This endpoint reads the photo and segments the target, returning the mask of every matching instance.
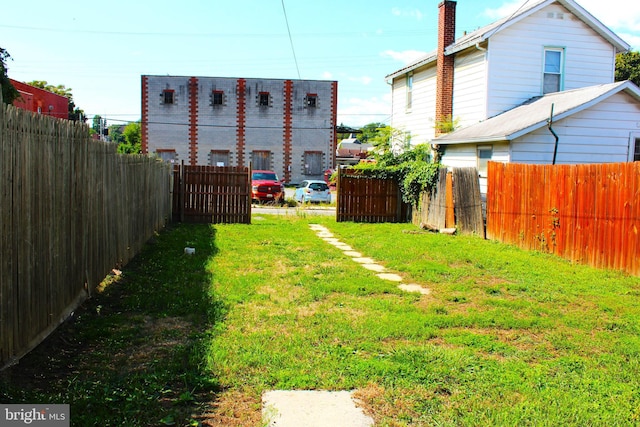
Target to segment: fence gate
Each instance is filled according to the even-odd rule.
[[[173,219],[181,222],[200,223],[242,223],[249,224],[251,220],[251,182],[249,168],[245,167],[190,166],[181,165],[174,166],[173,201]]]
[[[340,168],[338,174],[338,191],[336,217],[337,222],[347,221],[376,223],[389,222],[404,222],[408,221],[410,206],[402,201],[402,196],[396,180],[390,179],[371,178],[351,169],[344,169]]]

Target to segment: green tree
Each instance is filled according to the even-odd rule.
[[[362,127],[362,135],[358,138],[365,143],[369,143],[371,139],[377,137],[380,130],[388,127],[384,123],[376,122],[372,122]]]
[[[117,149],[118,153],[127,154],[139,154],[141,151],[141,127],[140,122],[131,122],[124,128],[123,135],[125,142],[119,144]]]
[[[629,80],[639,86],[640,86],[640,52],[636,51],[630,51],[628,52],[621,53],[616,56],[616,61],[615,80],[618,81]]]
[[[52,85],[45,81],[34,80],[28,83],[29,85],[55,93],[59,95],[64,96],[68,99],[68,116],[70,120],[75,121],[86,121],[86,117],[84,111],[76,106],[73,100],[72,88],[68,88],[64,85]]]
[[[108,127],[109,140],[117,144],[126,143],[125,138],[122,131],[123,131],[123,127],[124,126],[120,125],[115,124],[117,125],[112,125]]]
[[[92,122],[91,133],[94,134],[101,134],[101,130],[103,129],[103,120],[101,116],[96,114],[93,118]],[[104,122],[105,126],[106,124],[106,119]]]
[[[0,47],[0,84],[2,92],[2,99],[5,104],[12,104],[15,99],[19,97],[19,93],[11,83],[8,77],[8,68],[6,63],[11,57],[9,53],[4,49]]]

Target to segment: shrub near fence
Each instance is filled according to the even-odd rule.
[[[34,114],[2,104],[0,112],[0,178],[2,182],[0,199],[0,368],[14,362],[40,342],[81,303],[112,269],[129,261],[155,232],[165,225],[171,212],[171,181],[170,166],[144,156],[128,156],[116,154],[116,145],[90,139],[85,125]]]
[[[487,201],[487,237],[524,248],[550,252],[570,260],[598,267],[623,270],[635,275],[640,275],[640,179],[640,162],[626,163],[572,165],[543,165],[505,164],[490,162],[489,167]]]

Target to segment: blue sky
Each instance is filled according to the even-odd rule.
[[[44,80],[53,85],[62,84],[72,89],[75,102],[90,117],[98,113],[111,124],[140,119],[140,76],[144,74],[199,76],[326,79],[339,81],[338,123],[357,127],[374,121],[388,123],[390,116],[390,88],[383,78],[417,56],[435,50],[438,0],[283,0],[291,34],[289,39],[282,0],[252,0],[220,1],[215,0],[147,1],[72,2],[67,0],[49,1],[23,0],[4,2],[0,24],[0,46],[8,51],[13,59],[8,62],[9,77],[21,81]],[[640,3],[627,0],[577,0],[581,5],[636,49],[640,49]],[[457,32],[471,31],[506,16],[526,0],[457,0]]]

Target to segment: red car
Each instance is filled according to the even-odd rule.
[[[277,175],[275,172],[266,170],[254,170],[252,173],[252,201],[265,202],[265,201],[272,202],[281,203],[284,201],[285,193],[285,189],[283,183],[279,180]]]

